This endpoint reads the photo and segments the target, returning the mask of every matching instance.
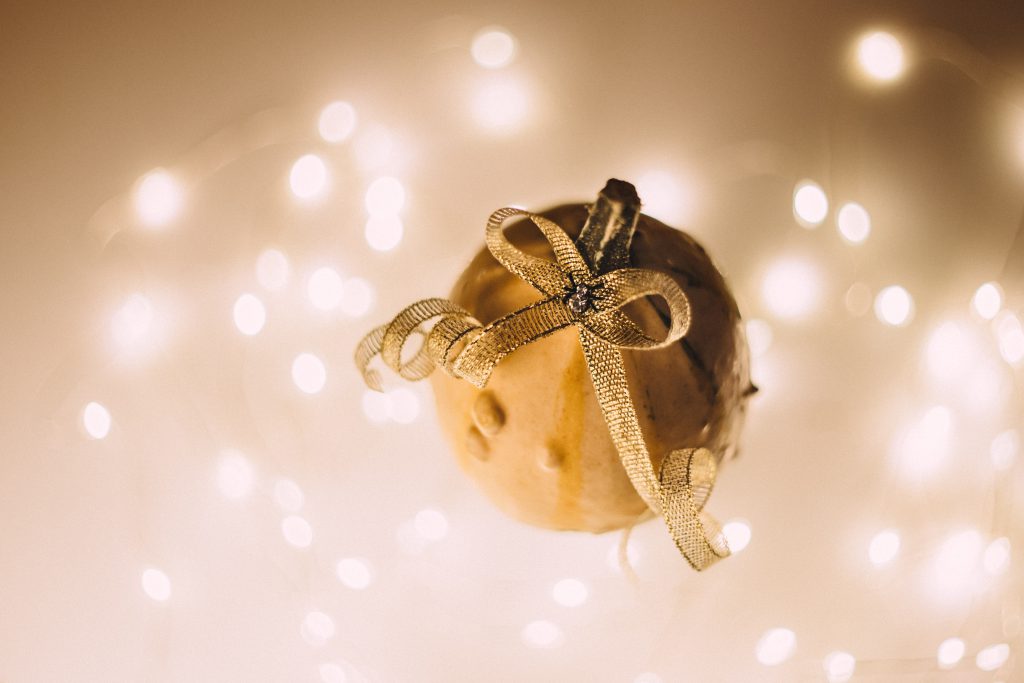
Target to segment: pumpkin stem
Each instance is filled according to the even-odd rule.
[[[640,214],[640,200],[635,187],[630,182],[610,178],[596,200],[589,208],[589,216],[575,244],[593,272],[598,275],[620,268],[628,267],[630,263],[629,255],[631,242]]]

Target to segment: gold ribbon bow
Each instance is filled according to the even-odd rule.
[[[730,552],[719,526],[702,511],[716,477],[717,464],[714,455],[705,448],[675,449],[666,456],[659,473],[654,471],[630,396],[620,349],[652,350],[665,347],[685,336],[690,324],[690,308],[685,293],[668,274],[646,269],[621,268],[596,276],[571,239],[554,221],[516,208],[502,208],[490,215],[486,230],[486,244],[496,261],[537,289],[545,297],[484,326],[467,311],[448,300],[436,298],[419,301],[402,310],[392,321],[373,330],[358,344],[355,361],[369,387],[382,390],[379,373],[368,366],[377,355],[405,380],[423,380],[438,364],[450,374],[483,388],[496,364],[515,349],[575,324],[598,400],[620,459],[635,489],[652,511],[661,514],[678,549],[695,569],[702,570]],[[669,327],[663,340],[652,339],[621,310],[627,303],[646,296],[660,296],[669,306]],[[501,226],[511,216],[528,216],[553,247],[555,262],[524,253],[508,241]],[[414,334],[425,337],[424,343],[406,362],[402,360],[404,344]],[[437,321],[428,332],[423,325],[437,317]]]

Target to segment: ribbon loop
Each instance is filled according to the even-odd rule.
[[[496,364],[516,349],[575,324],[578,328],[580,341],[602,413],[623,466],[637,492],[652,511],[660,513],[678,549],[695,569],[701,570],[730,553],[723,534],[703,509],[717,474],[715,455],[703,448],[676,449],[667,455],[659,472],[654,471],[630,394],[620,349],[651,350],[669,346],[686,335],[691,322],[689,301],[680,286],[667,274],[647,269],[621,268],[599,275],[593,273],[569,236],[551,220],[520,209],[506,208],[494,212],[487,221],[486,244],[496,261],[541,292],[545,297],[483,327],[468,311],[447,299],[426,299],[410,305],[387,324],[373,329],[357,346],[356,363],[368,386],[381,391],[381,377],[369,364],[380,354],[384,363],[406,380],[424,379],[438,364],[452,375],[484,388]],[[527,254],[511,244],[504,233],[503,222],[513,216],[526,216],[539,228],[554,250],[555,262]],[[649,296],[662,297],[669,309],[668,328],[663,339],[649,337],[623,310],[630,302]],[[408,361],[402,362],[403,348],[414,333],[426,339]],[[428,332],[424,326],[436,318],[436,322]]]

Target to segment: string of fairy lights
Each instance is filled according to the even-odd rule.
[[[965,295],[967,310],[936,327],[923,350],[927,369],[937,380],[962,383],[969,400],[984,407],[1015,389],[1006,382],[1005,368],[1018,373],[1024,365],[1024,327],[998,281],[987,281]],[[773,319],[752,318],[746,324],[755,370],[774,344],[773,326],[811,317],[824,306],[822,267],[807,257],[786,256],[768,265],[761,283],[764,309]],[[945,591],[971,584],[979,572],[993,578],[1007,574],[1013,552],[1010,530],[1004,529],[995,537],[970,528],[954,532],[944,540],[936,555],[936,573]],[[955,420],[949,406],[927,406],[894,437],[895,467],[898,475],[912,481],[937,473],[948,454],[948,436]],[[869,240],[875,229],[869,208],[851,201],[834,208],[821,184],[805,178],[793,184],[792,206],[795,222],[809,230],[819,229],[832,216],[841,240],[852,249]],[[253,263],[254,288],[237,294],[230,315],[240,335],[258,338],[268,321],[265,295],[285,291],[297,276],[287,254],[277,246],[267,246]],[[368,182],[364,195],[364,238],[368,248],[386,255],[400,246],[405,236],[406,187],[400,178],[381,174]],[[396,144],[386,127],[361,120],[352,104],[338,100],[322,108],[316,125],[320,136],[329,145],[351,144],[352,155],[369,168]],[[373,283],[361,277],[348,277],[326,264],[304,278],[304,295],[315,309],[361,319],[373,311],[376,295]],[[137,223],[147,229],[164,229],[175,223],[188,199],[186,188],[172,170],[157,169],[141,177],[130,196]],[[917,294],[895,281],[873,290],[866,282],[851,283],[842,300],[851,317],[873,315],[881,325],[900,328],[914,322]],[[1011,642],[1020,632],[1019,622],[1014,633],[1005,628],[1006,642],[969,642],[956,633],[940,642],[922,670],[951,670],[973,655],[975,668],[1004,677],[1011,676]],[[530,108],[529,90],[512,78],[490,81],[469,104],[480,127],[504,134],[515,130]],[[878,31],[859,37],[854,46],[862,78],[889,88],[905,75],[909,65],[902,39],[891,33]],[[111,337],[123,349],[138,347],[159,333],[161,313],[145,292],[136,292],[123,301],[110,320]],[[314,527],[303,513],[306,495],[294,480],[282,477],[271,483],[271,498],[279,511],[282,540],[299,551],[315,543]],[[418,393],[401,386],[384,393],[364,391],[361,401],[365,419],[374,424],[413,424],[421,414]],[[321,155],[310,153],[298,157],[283,176],[296,203],[313,202],[331,190],[331,168]],[[222,496],[233,500],[252,495],[259,477],[246,454],[236,449],[224,449],[217,458],[215,477]],[[516,60],[519,44],[507,30],[489,26],[475,34],[468,53],[480,68],[497,73]],[[409,552],[445,540],[451,530],[444,511],[425,507],[398,530],[398,543]],[[648,214],[675,215],[686,192],[670,174],[653,169],[638,182]],[[797,652],[797,633],[778,625],[749,646],[756,660],[766,667],[783,666]],[[290,359],[290,376],[298,392],[318,395],[331,379],[331,368],[315,353],[302,351]],[[1021,440],[1017,425],[1008,424],[990,438],[989,459],[993,472],[1006,478],[1016,468]],[[364,556],[344,556],[333,565],[338,583],[350,590],[367,590],[375,582],[375,566]],[[883,528],[873,535],[863,553],[872,566],[880,568],[899,561],[902,543],[900,528]],[[307,611],[296,634],[313,647],[321,646],[336,636],[335,620],[323,609]],[[530,648],[557,648],[567,636],[560,625],[540,618],[523,625],[520,638]],[[550,586],[550,599],[566,608],[581,608],[592,598],[589,586],[579,578],[563,577]],[[87,437],[105,440],[118,418],[99,402],[89,401],[79,413]],[[172,601],[174,580],[162,568],[150,566],[139,569],[143,594],[157,603]],[[859,659],[849,651],[832,651],[821,660],[823,675],[831,683],[848,681],[855,674]],[[732,552],[741,553],[753,539],[750,521],[735,518],[723,524]],[[360,674],[347,662],[322,662],[318,672],[325,683],[355,680]],[[633,683],[659,683],[663,679],[654,671],[637,673]],[[612,567],[618,561],[613,547],[608,555]]]

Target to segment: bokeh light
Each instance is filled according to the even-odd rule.
[[[315,308],[326,311],[337,308],[341,303],[344,296],[344,285],[341,277],[335,269],[328,267],[321,267],[312,273],[307,282],[307,296]]]
[[[347,683],[348,677],[343,667],[335,662],[327,662],[320,665],[319,672],[322,683]]]
[[[937,405],[928,409],[917,421],[913,422],[898,441],[896,454],[899,471],[907,482],[919,483],[930,479],[946,465],[951,447],[950,440],[953,421],[951,411],[945,406]]]
[[[552,648],[560,646],[564,640],[564,635],[561,629],[555,624],[547,620],[537,620],[529,623],[524,627],[521,633],[521,637],[523,641],[527,646],[535,648]]]
[[[108,410],[102,405],[96,402],[89,402],[85,406],[82,412],[82,424],[88,436],[96,440],[104,439],[109,433],[112,423],[112,419]]]
[[[1019,318],[1014,313],[1004,310],[997,315],[994,321],[994,328],[999,347],[1000,354],[1006,362],[1015,367],[1021,364],[1024,359],[1024,329]]]
[[[328,615],[320,611],[312,611],[307,614],[302,623],[300,630],[303,639],[312,646],[318,647],[324,645],[328,641],[333,638],[336,632],[336,627],[333,619]]]
[[[978,668],[984,671],[994,671],[1002,667],[1009,660],[1010,650],[1009,645],[1005,643],[1001,643],[986,647],[979,651],[976,657],[976,664]]]
[[[739,553],[749,545],[752,535],[751,529],[748,522],[744,520],[732,520],[723,525],[722,530],[727,542],[729,549],[732,553]]]
[[[854,282],[847,290],[844,296],[844,303],[847,310],[851,315],[858,317],[865,315],[870,311],[872,304],[872,293],[870,288],[863,282]]]
[[[755,649],[757,660],[762,664],[768,666],[775,666],[783,663],[791,657],[796,647],[796,636],[792,630],[785,628],[773,628],[764,633],[759,640]]]
[[[269,291],[280,291],[287,285],[290,273],[290,268],[288,260],[284,253],[277,249],[269,248],[261,253],[256,262],[256,277],[261,286]]]
[[[642,201],[642,212],[673,227],[686,228],[694,212],[694,191],[678,174],[662,170],[649,170],[639,175],[636,182],[637,191]]]
[[[227,498],[237,500],[245,497],[251,492],[255,479],[254,469],[248,458],[240,451],[233,449],[225,449],[220,455],[217,465],[217,484],[222,494]]]
[[[157,602],[164,602],[170,599],[172,590],[171,582],[167,574],[159,569],[150,567],[144,570],[141,577],[141,584],[144,591],[148,597]]]
[[[400,217],[396,215],[371,215],[365,226],[365,238],[370,247],[378,251],[390,251],[399,245],[402,239],[404,231],[403,223]]]
[[[129,347],[138,345],[146,339],[152,329],[154,321],[154,311],[148,299],[141,294],[136,293],[130,296],[126,303],[115,313],[112,322],[113,335],[116,342],[123,347]]]
[[[308,394],[315,394],[322,390],[326,382],[326,369],[322,361],[314,355],[309,353],[301,353],[294,360],[292,366],[292,378],[297,387],[302,391]]]
[[[304,504],[305,500],[305,496],[301,488],[297,483],[290,479],[280,479],[275,482],[273,490],[273,499],[278,508],[285,512],[296,513],[300,511]]]
[[[576,607],[585,603],[589,596],[589,591],[586,585],[578,579],[572,578],[567,578],[559,581],[552,587],[552,597],[556,603],[563,606],[570,607]]]
[[[530,98],[526,87],[518,81],[508,78],[486,83],[477,90],[472,99],[471,110],[473,118],[480,127],[493,134],[506,135],[518,130],[525,122],[530,109]]]
[[[937,380],[950,382],[964,380],[968,372],[980,365],[980,351],[976,342],[970,334],[955,322],[948,321],[941,324],[929,337],[925,351],[925,359],[930,375]]]
[[[991,320],[998,314],[1001,309],[1003,300],[1003,291],[999,284],[995,282],[988,282],[981,285],[976,291],[972,299],[971,305],[975,313],[984,319]]]
[[[871,220],[870,216],[864,207],[856,203],[846,203],[839,210],[837,214],[837,227],[842,237],[851,244],[860,244],[867,239],[871,231]]]
[[[945,600],[955,599],[965,595],[972,586],[982,553],[982,538],[979,532],[973,528],[954,532],[944,541],[935,557],[932,569],[932,587],[937,598]]]
[[[322,159],[315,154],[308,154],[301,157],[293,164],[289,176],[290,187],[295,196],[302,199],[308,199],[323,193],[327,183],[327,169]]]
[[[336,564],[335,571],[337,577],[342,584],[351,589],[356,590],[362,590],[366,588],[371,584],[373,576],[368,560],[364,558],[343,558]]]
[[[517,43],[514,37],[506,30],[500,27],[487,27],[478,32],[473,38],[471,46],[471,53],[474,60],[480,66],[491,69],[499,68],[510,64],[516,56],[517,50]]]
[[[429,508],[420,511],[415,515],[414,522],[415,530],[420,537],[428,541],[439,541],[443,539],[447,536],[449,529],[449,524],[445,515],[436,509]]]
[[[829,205],[827,197],[821,186],[812,181],[800,181],[794,190],[793,199],[793,212],[799,223],[805,227],[812,228],[821,224],[827,216]]]
[[[1014,429],[1008,429],[997,434],[993,439],[990,446],[990,458],[995,469],[999,471],[1005,471],[1011,469],[1015,462],[1018,454],[1020,443],[1019,433]]]
[[[899,40],[892,34],[878,30],[860,38],[857,49],[857,58],[861,67],[868,76],[876,81],[885,82],[893,81],[903,74],[905,67],[905,57],[903,48]]]
[[[952,637],[945,640],[938,646],[936,655],[937,663],[940,669],[950,669],[956,666],[962,659],[966,650],[964,641],[960,638]]]
[[[311,526],[307,520],[297,515],[290,515],[282,520],[281,528],[283,536],[288,544],[297,548],[307,548],[311,545],[313,538],[313,531]]]
[[[406,199],[405,188],[397,178],[385,176],[376,179],[369,185],[365,197],[365,205],[368,212],[373,216],[390,216],[398,213],[404,206]]]
[[[890,563],[897,555],[901,545],[901,540],[897,530],[889,529],[878,533],[872,539],[869,545],[868,554],[871,563],[877,566],[879,566]]]
[[[993,576],[997,576],[1005,573],[1009,566],[1011,555],[1011,546],[1008,537],[1001,537],[992,541],[986,548],[983,555],[982,562],[984,568],[987,573]]]
[[[883,288],[878,294],[875,299],[874,307],[876,315],[881,322],[893,326],[905,326],[912,320],[914,312],[913,299],[907,290],[897,284]]]
[[[147,174],[141,179],[136,188],[134,198],[134,204],[136,212],[141,223],[150,227],[162,227],[174,220],[180,212],[184,202],[184,191],[174,176],[162,169],[157,169]]]
[[[393,420],[401,424],[410,424],[415,421],[419,414],[420,410],[420,404],[418,396],[411,390],[405,387],[400,387],[389,392],[388,397],[388,416]]]
[[[752,358],[757,358],[766,353],[771,346],[773,338],[773,334],[772,329],[769,323],[763,320],[754,318],[746,321],[746,330],[747,338]]]
[[[359,317],[368,313],[372,306],[374,299],[374,295],[372,287],[364,278],[353,277],[346,280],[343,284],[343,296],[340,302],[341,311],[350,316]]]
[[[799,320],[807,317],[816,311],[821,301],[821,278],[818,268],[809,262],[798,258],[782,258],[771,264],[764,277],[761,290],[762,300],[765,306],[778,317],[787,320]]]
[[[852,678],[856,668],[856,660],[854,656],[847,652],[839,651],[835,651],[828,654],[823,661],[823,666],[827,679],[829,683],[844,683]]]
[[[387,166],[394,161],[398,148],[397,142],[393,133],[387,128],[379,124],[375,123],[360,128],[360,132],[355,136],[353,147],[357,161],[364,172],[374,171]]]
[[[258,334],[264,327],[266,320],[266,310],[262,302],[254,295],[247,293],[240,296],[236,301],[233,308],[233,317],[237,329],[244,334],[250,336]]]
[[[361,403],[364,414],[371,423],[378,424],[383,424],[389,419],[391,412],[391,404],[389,394],[369,389],[363,391]]]
[[[349,138],[355,129],[357,122],[357,114],[352,105],[343,101],[338,101],[328,104],[321,112],[318,122],[318,130],[321,136],[325,141],[333,143],[341,142]]]

